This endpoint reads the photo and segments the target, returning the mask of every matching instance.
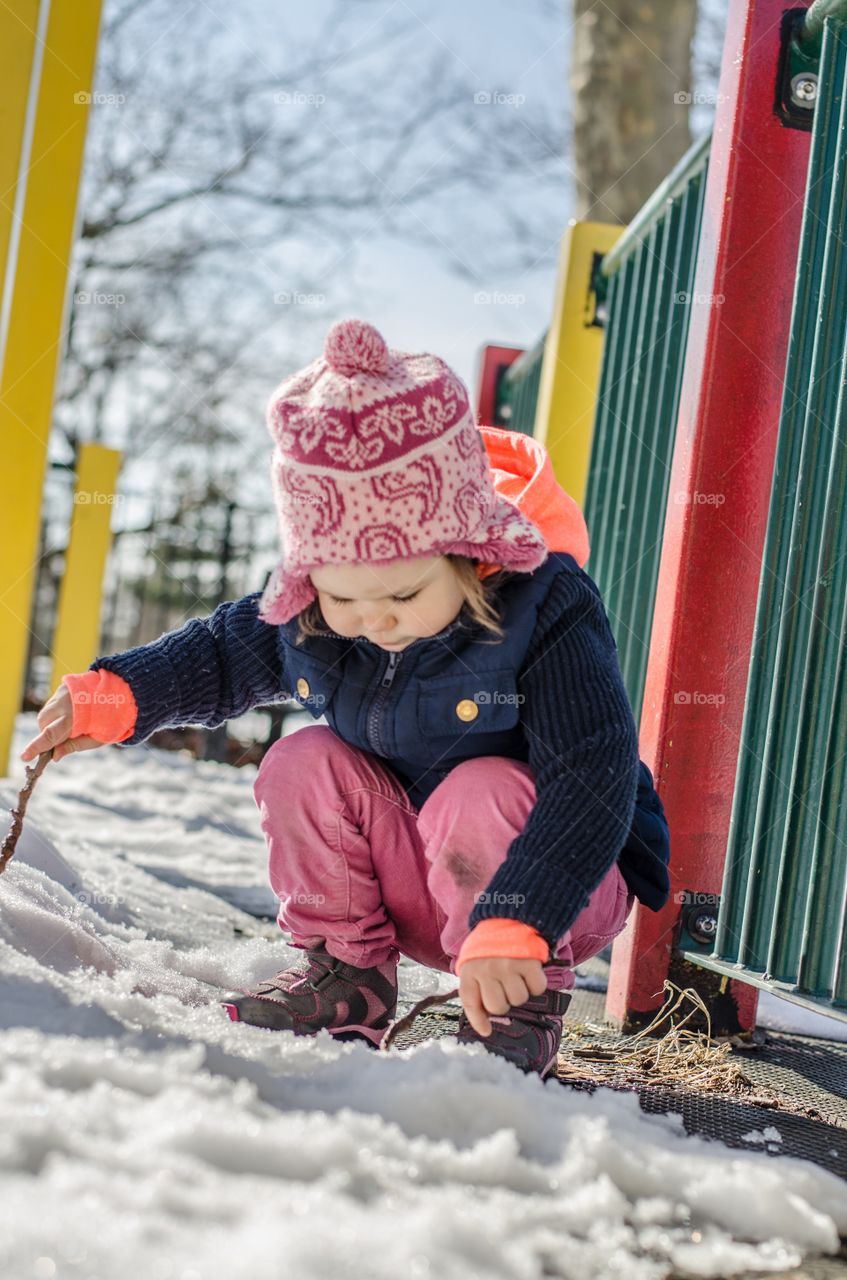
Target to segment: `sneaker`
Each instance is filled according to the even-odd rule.
[[[485,1037],[476,1032],[462,1011],[456,1037],[461,1044],[482,1044],[486,1050],[505,1058],[526,1073],[537,1072],[543,1080],[555,1067],[562,1035],[563,1019],[572,997],[571,991],[549,989],[541,995],[532,997],[520,1006],[513,1006],[506,1015],[490,1015],[492,1030],[489,1036]]]
[[[396,960],[391,959],[378,966],[361,968],[334,958],[322,947],[305,951],[305,960],[258,985],[256,989],[232,992],[221,1002],[231,1019],[274,1030],[287,1030],[299,1035],[314,1035],[323,1028],[340,1040],[365,1040],[377,1048],[395,1014],[397,1001]]]

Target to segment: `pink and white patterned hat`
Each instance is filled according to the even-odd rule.
[[[282,382],[271,396],[266,420],[273,440],[272,485],[278,513],[282,555],[260,598],[259,617],[272,625],[287,622],[317,597],[308,574],[320,565],[372,563],[456,553],[516,571],[531,572],[546,560],[548,549],[541,531],[515,504],[495,492],[483,438],[474,421],[465,385],[443,360],[430,353],[413,354],[391,349],[373,326],[356,318],[334,323],[326,338],[323,355]]]

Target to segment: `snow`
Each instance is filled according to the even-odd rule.
[[[301,1038],[230,1022],[218,1002],[222,991],[276,972],[295,956],[272,918],[276,903],[265,881],[265,850],[251,789],[256,767],[238,769],[142,747],[85,752],[48,766],[32,797],[18,852],[0,881],[0,1268],[4,1280],[110,1280],[117,1275],[169,1280],[388,1277],[626,1277],[630,1280],[784,1272],[814,1253],[834,1253],[847,1229],[847,1186],[814,1164],[778,1155],[778,1130],[753,1131],[749,1152],[685,1134],[680,1117],[643,1114],[636,1096],[601,1088],[589,1095],[523,1075],[501,1059],[449,1039],[384,1054],[328,1037]],[[403,961],[400,990],[412,998],[453,986],[452,978]],[[12,777],[0,781],[0,799],[8,808],[25,773],[16,753],[35,732],[35,716],[19,716]]]
[[[782,1136],[774,1126],[766,1126],[763,1131],[757,1130],[753,1130],[746,1134],[742,1135],[742,1141],[765,1144],[782,1144]]]
[[[842,1041],[847,1041],[847,1019],[808,1008],[790,999],[765,990],[760,990],[757,1003],[756,1025],[775,1031],[785,1031],[812,1037]]]

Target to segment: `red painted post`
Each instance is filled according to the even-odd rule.
[[[495,422],[496,401],[498,384],[501,373],[513,363],[524,352],[522,348],[517,348],[487,345],[483,347],[480,355],[476,397],[476,421],[481,424],[491,426],[502,425]]]
[[[720,893],[736,769],[779,416],[811,134],[782,124],[774,110],[784,0],[730,0],[665,528],[640,734],[641,754],[652,770],[669,819],[672,846],[671,899],[659,914],[637,904],[627,927],[614,946],[606,1011],[625,1031],[642,1025],[664,1001],[663,981],[696,987],[712,1011],[719,991],[722,1029],[751,1029],[755,1024],[757,988],[686,963],[672,953],[681,890]]]

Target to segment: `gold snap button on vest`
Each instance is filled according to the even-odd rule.
[[[296,683],[296,688],[299,695],[303,698],[309,697],[310,692],[310,687],[308,681],[304,678],[300,677]]]
[[[472,699],[462,699],[456,706],[455,711],[458,717],[466,722],[474,720],[479,715],[479,707]]]

